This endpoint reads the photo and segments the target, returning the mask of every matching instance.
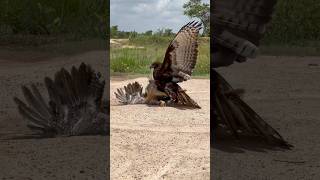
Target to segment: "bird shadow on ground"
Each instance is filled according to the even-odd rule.
[[[214,135],[214,137],[211,137],[211,140],[210,147],[217,150],[226,152],[231,153],[244,153],[248,151],[252,151],[256,152],[265,153],[268,151],[286,151],[291,149],[287,147],[283,147],[268,143],[268,142],[263,140],[259,137],[247,136],[242,136],[238,138],[237,138],[230,136],[220,136]]]
[[[1,134],[0,137],[0,141],[15,140],[19,140],[34,139],[45,139],[52,138],[54,137],[42,136],[41,136],[37,134],[25,134],[27,135],[21,134]]]
[[[0,134],[0,141],[17,140],[24,140],[28,139],[33,140],[40,139],[45,139],[62,138],[75,137],[75,134],[74,136],[68,135],[64,135],[54,136],[50,135],[34,134]],[[98,134],[96,135],[84,134],[82,135],[76,135],[77,137],[86,136],[109,136],[107,135],[102,135]]]
[[[130,105],[130,106],[139,105],[146,105],[147,107],[162,108],[173,108],[181,110],[195,110],[200,108],[194,108],[185,106],[177,105],[173,105],[163,106],[157,105],[141,104],[130,104]],[[111,106],[128,106],[129,104],[112,104]]]

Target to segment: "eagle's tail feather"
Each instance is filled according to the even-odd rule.
[[[228,83],[222,76],[215,72],[216,83],[217,89],[215,92],[215,107],[219,118],[218,123],[223,125],[227,127],[230,132],[237,137],[241,132],[258,136],[265,138],[269,143],[273,143],[288,148],[293,147],[287,143],[279,133],[267,123],[251,108],[242,100],[238,94]]]
[[[182,90],[181,87],[177,94],[178,104],[189,107],[201,109],[201,107],[184,91],[186,90]]]

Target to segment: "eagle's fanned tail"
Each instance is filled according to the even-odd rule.
[[[186,92],[186,90],[182,90],[179,86],[179,89],[177,93],[177,98],[178,100],[177,105],[181,105],[187,107],[199,109],[201,109],[201,108]]]
[[[293,147],[287,143],[279,133],[267,123],[251,108],[242,100],[238,94],[218,72],[214,71],[215,80],[216,88],[214,96],[214,107],[213,107],[218,118],[215,125],[217,126],[221,125],[227,128],[233,136],[238,137],[242,133],[252,134],[253,135],[262,137],[272,144],[276,144],[280,146],[288,148]]]

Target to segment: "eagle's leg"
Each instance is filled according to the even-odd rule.
[[[168,95],[173,102],[177,102],[178,101],[177,96],[177,92],[176,94],[177,90],[175,85],[174,87],[174,83],[167,83],[165,86],[164,90],[167,95],[168,93]]]
[[[166,106],[166,102],[162,100],[160,100],[160,105],[161,107],[165,107]]]

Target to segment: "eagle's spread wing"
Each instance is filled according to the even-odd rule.
[[[243,0],[214,0],[211,16],[211,22],[214,28],[213,27],[212,33],[214,42],[213,47],[213,67],[226,66],[231,64],[235,61],[242,62],[246,60],[246,58],[253,58],[257,55],[258,51],[259,42],[266,30],[266,27],[271,18],[274,7],[276,3],[276,0],[249,0],[251,1]]]
[[[182,72],[190,76],[191,76],[193,70],[196,64],[198,51],[197,49],[198,47],[198,37],[199,31],[202,27],[201,28],[201,23],[195,22],[190,22],[181,28],[169,45],[169,46],[166,51],[164,61],[162,65],[161,70],[162,71],[172,70],[178,72]]]
[[[49,95],[49,102],[46,102],[36,85],[32,84],[30,88],[22,85],[22,89],[26,102],[26,103],[16,97],[14,99],[18,107],[20,113],[28,122],[28,127],[39,134],[47,136],[64,135],[100,134],[107,134],[108,130],[107,125],[108,103],[109,102],[102,100],[105,82],[99,78],[101,78],[99,73],[95,73],[89,65],[82,63],[79,68],[73,67],[70,73],[64,69],[62,69],[55,74],[55,78],[53,80],[47,76],[45,79],[45,85]]]

